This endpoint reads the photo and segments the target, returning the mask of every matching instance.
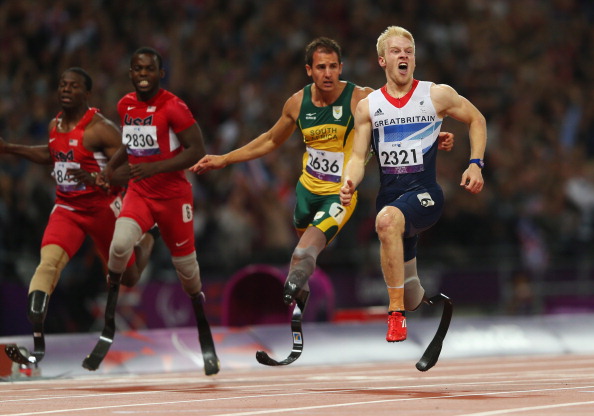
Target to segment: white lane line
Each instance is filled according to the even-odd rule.
[[[550,391],[573,390],[587,388],[593,388],[594,386],[582,386],[578,387],[574,387],[547,389],[536,389],[516,391],[488,392],[483,392],[468,394],[454,394],[445,396],[441,395],[437,396],[407,398],[389,399],[359,402],[339,403],[335,404],[290,408],[282,408],[234,413],[228,413],[213,415],[211,416],[246,416],[261,415],[273,413],[288,413],[298,411],[344,407],[385,403],[403,402],[412,401],[434,399],[447,399],[464,397],[485,396],[494,396],[504,394],[531,393]],[[46,415],[60,413],[82,412],[85,411],[129,408],[134,407],[159,406],[171,404],[176,405],[184,403],[195,403],[211,401],[217,401],[256,398],[289,396],[316,394],[311,392],[297,393],[272,394],[264,394],[249,396],[243,396],[224,398],[218,398],[187,400],[159,402],[146,403],[124,404],[83,408],[63,409],[44,411],[6,414],[2,416],[25,416]],[[337,390],[338,393],[344,393],[344,390]],[[332,393],[332,391],[319,392],[322,393]],[[582,402],[585,403],[594,403],[594,402]]]
[[[439,388],[445,384],[436,381],[445,377],[427,377],[425,381],[434,381],[434,383],[414,384],[391,386],[356,388],[354,384],[383,381],[393,381],[394,377],[380,376],[364,376],[344,377],[326,376],[319,376],[305,377],[304,382],[299,382],[264,384],[242,384],[225,385],[226,382],[234,383],[239,381],[243,383],[258,382],[260,378],[243,378],[239,379],[229,378],[216,380],[216,388],[221,391],[237,392],[239,390],[246,390],[285,389],[289,386],[293,388],[305,385],[309,386],[309,393],[314,394],[326,393],[330,387],[338,391],[361,390],[362,388],[368,391],[394,389],[392,390]],[[449,387],[503,385],[507,385],[508,389],[515,385],[530,384],[534,387],[544,387],[548,384],[558,384],[563,381],[579,381],[584,378],[590,381],[593,374],[575,375],[563,377],[550,373],[546,375],[550,377],[543,380],[541,372],[537,372],[533,375],[540,377],[536,380],[524,373],[521,377],[509,379],[509,374],[501,373],[496,374],[506,376],[507,380],[481,381],[451,381],[454,379],[467,377],[447,377]],[[180,380],[169,380],[155,384],[149,383],[145,380],[127,379],[115,379],[109,381],[115,384],[128,384],[132,381],[136,387],[155,387],[154,391],[135,391],[100,393],[103,398],[138,395],[150,395],[168,393],[200,392],[210,389],[213,385],[203,385],[205,379],[194,379],[198,386],[179,387]],[[67,399],[72,400],[98,396],[96,393],[77,394],[67,393],[59,395],[47,393],[49,389],[45,389],[34,397],[1,398],[0,404],[12,402],[26,403]],[[94,389],[97,384],[85,385],[78,384],[76,389]],[[337,381],[341,382],[341,389],[327,386]],[[495,373],[482,373],[482,377],[493,378]],[[414,377],[405,377],[401,382],[419,379]],[[58,392],[68,387],[54,387]],[[312,381],[317,384],[322,384],[318,387],[310,385]],[[165,388],[167,384],[176,386]],[[316,389],[323,389],[317,393]],[[297,394],[308,394],[306,393],[293,393]]]
[[[343,379],[342,387],[331,390],[327,387],[319,386],[309,386],[307,392],[299,392],[293,391],[292,395],[311,394],[319,394],[358,391],[422,389],[438,388],[443,387],[445,383],[432,383],[403,385],[399,384],[395,386],[385,385],[378,387],[354,387],[353,384],[374,381],[379,381],[373,377],[365,378],[361,377],[356,380],[348,380],[351,387],[346,386]],[[447,387],[481,386],[500,385],[505,384],[510,388],[514,385],[537,384],[541,386],[549,384],[559,384],[563,379],[553,377],[549,380],[543,379],[535,380],[530,378],[509,380],[485,381],[464,381],[447,383]],[[103,398],[143,395],[163,394],[168,393],[207,392],[213,386],[199,386],[193,387],[166,389],[151,391],[137,391],[100,393]],[[0,400],[0,404],[12,402],[32,402],[68,399],[72,400],[96,397],[97,393],[89,393],[85,394],[39,395],[35,397],[28,397]],[[268,389],[286,390],[287,387],[300,386],[309,383],[278,383],[274,384],[228,386],[222,385],[215,386],[220,391],[226,390],[232,392],[239,390],[259,389],[261,391]],[[269,396],[284,395],[284,393],[268,393]],[[222,397],[221,400],[232,399],[233,397]],[[140,387],[148,387],[142,383]],[[153,386],[156,388],[165,386]],[[571,378],[573,382],[576,378]],[[593,378],[590,374],[589,379]],[[94,387],[86,387],[91,389]]]
[[[585,402],[563,403],[560,404],[546,405],[518,408],[514,408],[497,410],[485,412],[475,413],[461,414],[457,416],[489,416],[498,415],[515,414],[518,412],[530,411],[535,410],[547,410],[559,408],[570,407],[575,406],[594,405],[594,401],[589,401]]]

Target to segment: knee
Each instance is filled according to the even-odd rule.
[[[304,248],[296,247],[292,254],[292,257],[293,261],[306,262],[314,262],[315,264],[315,259],[316,257],[313,248]]]
[[[200,292],[202,287],[200,276],[199,266],[194,252],[190,255],[182,257],[176,257],[172,258],[172,261],[179,279],[185,292],[191,296]]]
[[[380,239],[386,238],[388,236],[394,236],[398,235],[400,236],[404,233],[405,223],[405,218],[401,211],[393,207],[384,207],[378,214],[376,218],[376,231]]]
[[[304,248],[296,247],[292,255],[291,262],[291,270],[301,270],[305,272],[308,277],[312,274],[316,266],[318,251],[313,247],[308,247]]]
[[[110,250],[110,254],[115,255],[113,256],[120,257],[125,256],[128,252],[132,251],[134,246],[134,242],[123,238],[113,238],[111,243]]]
[[[124,217],[125,218],[120,218],[116,221],[116,225],[110,247],[110,253],[118,258],[128,256],[133,250],[136,243],[142,234],[140,227],[135,221]]]

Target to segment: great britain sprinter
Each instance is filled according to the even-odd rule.
[[[414,37],[407,29],[391,25],[377,39],[378,63],[385,72],[387,83],[359,102],[355,112],[355,133],[352,157],[346,167],[339,198],[344,206],[352,204],[356,189],[364,177],[366,156],[371,144],[377,160],[380,173],[380,187],[376,200],[377,213],[375,226],[380,242],[381,267],[389,296],[387,342],[403,341],[407,338],[406,311],[415,310],[422,302],[427,300],[417,272],[417,243],[419,234],[436,224],[442,213],[444,198],[442,190],[436,179],[436,162],[439,132],[444,118],[449,116],[466,124],[469,130],[470,150],[469,164],[462,174],[460,186],[474,194],[479,193],[484,185],[482,170],[487,138],[486,119],[474,105],[448,85],[416,80],[413,76],[416,65]]]

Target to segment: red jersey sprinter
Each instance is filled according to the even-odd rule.
[[[163,239],[171,254],[173,265],[185,292],[190,296],[196,315],[207,375],[218,372],[219,366],[209,328],[204,316],[202,305],[204,298],[199,268],[195,252],[193,218],[193,195],[190,182],[186,179],[184,171],[205,154],[202,132],[187,105],[179,97],[159,86],[164,74],[162,58],[155,49],[144,47],[135,51],[131,58],[129,75],[135,91],[124,96],[118,103],[118,111],[122,127],[122,145],[107,165],[101,175],[101,179],[109,183],[115,169],[127,162],[130,169],[130,178],[121,213],[117,221],[110,249],[108,264],[109,278],[113,288],[108,295],[107,309],[114,308],[117,297],[117,287],[133,250],[134,242],[156,223]],[[83,365],[91,370],[98,365],[102,358],[100,350],[95,359],[89,357],[91,361]]]
[[[83,68],[73,67],[64,71],[59,79],[58,94],[61,111],[48,125],[48,145],[31,146],[6,143],[0,138],[0,154],[5,153],[25,158],[35,163],[53,165],[53,176],[56,181],[56,200],[45,230],[41,244],[40,262],[30,282],[28,298],[28,317],[33,326],[35,350],[30,357],[24,357],[18,349],[8,351],[11,358],[18,362],[36,363],[43,358],[44,350],[43,326],[48,308],[49,298],[56,286],[62,271],[81,246],[87,235],[92,239],[101,258],[106,263],[117,216],[121,207],[121,200],[116,187],[110,193],[95,184],[95,177],[119,148],[120,134],[118,128],[101,114],[98,109],[89,107],[88,101],[92,90],[92,79]],[[147,262],[154,243],[154,236],[138,236],[132,254],[124,266],[126,282],[136,282]],[[119,169],[114,176],[114,184],[123,185],[127,180],[127,169]]]

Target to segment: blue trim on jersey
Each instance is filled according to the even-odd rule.
[[[438,122],[424,123],[412,123],[408,124],[384,126],[383,128],[384,134],[384,142],[397,142],[407,140],[411,141],[414,140],[421,140],[430,136],[441,128],[442,121],[436,121]],[[379,128],[375,128],[373,131],[374,140],[379,140]],[[423,154],[426,154],[433,144],[432,142],[430,145],[422,149]],[[410,133],[418,133],[412,136],[411,137]]]
[[[438,122],[433,123],[433,127],[431,130],[430,134],[432,134],[436,131],[439,131],[441,127],[442,123],[442,121],[438,121]],[[422,153],[425,154],[426,154],[429,149],[433,146],[433,143],[430,144],[430,145],[423,149],[422,148]]]
[[[425,129],[433,123],[413,123],[411,124],[405,124],[385,126],[383,127],[384,131],[384,141],[387,142],[401,141],[407,139],[415,139],[415,136],[409,137],[411,133],[414,133]]]

